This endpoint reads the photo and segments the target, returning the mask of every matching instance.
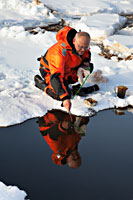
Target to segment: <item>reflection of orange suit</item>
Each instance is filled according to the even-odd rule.
[[[62,122],[65,121],[71,122],[69,114],[59,111],[49,111],[46,115],[40,118],[39,119],[39,125],[40,131],[46,141],[52,150],[53,151],[52,158],[53,162],[60,165],[65,164],[66,164],[66,159],[70,152],[76,148],[81,138],[80,134],[74,131],[74,127],[72,127],[68,129],[64,129],[62,126]],[[74,118],[76,117],[72,116],[73,121],[76,119]],[[87,122],[88,124],[88,121],[84,120],[82,120],[86,123]]]

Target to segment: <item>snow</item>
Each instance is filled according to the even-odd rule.
[[[3,200],[10,200],[8,199],[13,200],[24,200],[24,198],[26,195],[27,194],[23,191],[18,189],[18,187],[14,186],[9,186],[7,187],[4,183],[0,182],[0,199]]]
[[[89,32],[91,39],[95,40],[101,37],[104,38],[105,38],[110,35],[112,35],[115,31],[120,29],[125,23],[126,22],[126,18],[118,15],[118,14],[100,13],[101,14],[97,14],[90,16],[82,16],[78,23],[77,21],[75,27],[78,31],[80,29],[84,31]],[[103,20],[104,18],[104,22]],[[73,25],[74,27],[74,24]]]
[[[127,23],[127,18],[119,15],[133,14],[133,0],[104,0],[99,1],[97,0],[86,0],[78,1],[66,0],[62,2],[61,0],[42,0],[43,4],[37,6],[30,0],[0,0],[0,127],[4,127],[20,123],[31,118],[44,115],[49,109],[56,108],[66,111],[61,107],[61,103],[54,100],[38,89],[34,85],[34,78],[35,74],[39,74],[39,64],[37,58],[44,54],[49,47],[56,42],[56,32],[50,32],[46,31],[43,33],[41,29],[38,28],[38,34],[34,35],[25,30],[24,28],[41,25],[47,25],[52,23],[56,23],[62,18],[71,26],[77,30],[86,31],[90,33],[92,41],[91,43],[92,61],[94,64],[95,70],[101,70],[104,76],[110,80],[106,83],[99,83],[100,91],[91,94],[88,96],[99,102],[93,109],[97,112],[101,110],[117,107],[124,107],[129,105],[133,105],[133,86],[132,82],[133,72],[133,62],[132,58],[133,50],[133,27],[129,27],[121,28]],[[26,194],[15,186],[7,186],[0,182],[0,200],[20,200],[25,198]],[[92,114],[92,110],[85,105],[84,98],[77,96],[72,101],[72,105],[71,112],[74,114],[87,116]],[[118,98],[114,92],[114,88],[118,85],[124,85],[128,87],[125,99]],[[99,44],[101,44],[109,50],[110,54],[114,54],[111,59],[107,59],[99,55],[101,51]],[[85,86],[91,85],[91,82],[86,82]],[[51,13],[51,9],[55,10],[56,12]],[[118,62],[118,57],[123,58]],[[129,56],[132,59],[125,59]]]

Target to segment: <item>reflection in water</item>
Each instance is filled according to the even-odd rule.
[[[63,165],[67,163],[69,167],[73,168],[77,168],[80,167],[81,163],[81,157],[78,151],[78,147],[79,141],[80,141],[82,136],[85,135],[86,129],[86,125],[87,125],[89,121],[89,117],[79,117],[72,115],[71,116],[67,113],[57,110],[52,110],[47,113],[42,117],[38,117],[38,122],[40,131],[48,145],[49,145],[53,152],[52,157],[52,159],[54,163],[59,165]]]
[[[114,113],[117,115],[125,115],[125,110],[121,109],[114,109]]]
[[[117,108],[113,110],[116,115],[125,115],[127,111],[128,112],[133,113],[133,107],[127,107],[125,108]]]

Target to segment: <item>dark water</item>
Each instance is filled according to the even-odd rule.
[[[14,126],[7,128],[0,128],[0,181],[1,181],[8,185],[16,185],[21,189],[26,191],[30,200],[74,200],[72,199],[81,200],[133,200],[133,119],[133,115],[126,111],[124,115],[116,115],[113,110],[109,110],[98,113],[95,117],[91,117],[87,127],[87,134],[79,141],[78,149],[82,158],[82,164],[80,168],[76,169],[70,169],[67,165],[61,166],[54,164],[51,159],[52,151],[40,133],[37,122],[36,124],[37,119],[30,120],[20,125]]]

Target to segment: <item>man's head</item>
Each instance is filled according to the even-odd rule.
[[[67,163],[69,167],[73,168],[77,168],[81,166],[81,158],[79,153],[75,148],[68,157],[67,159]]]
[[[90,35],[86,32],[80,32],[76,33],[76,34],[73,40],[73,43],[75,47],[76,51],[79,55],[83,55],[85,51],[89,48],[90,42]]]

